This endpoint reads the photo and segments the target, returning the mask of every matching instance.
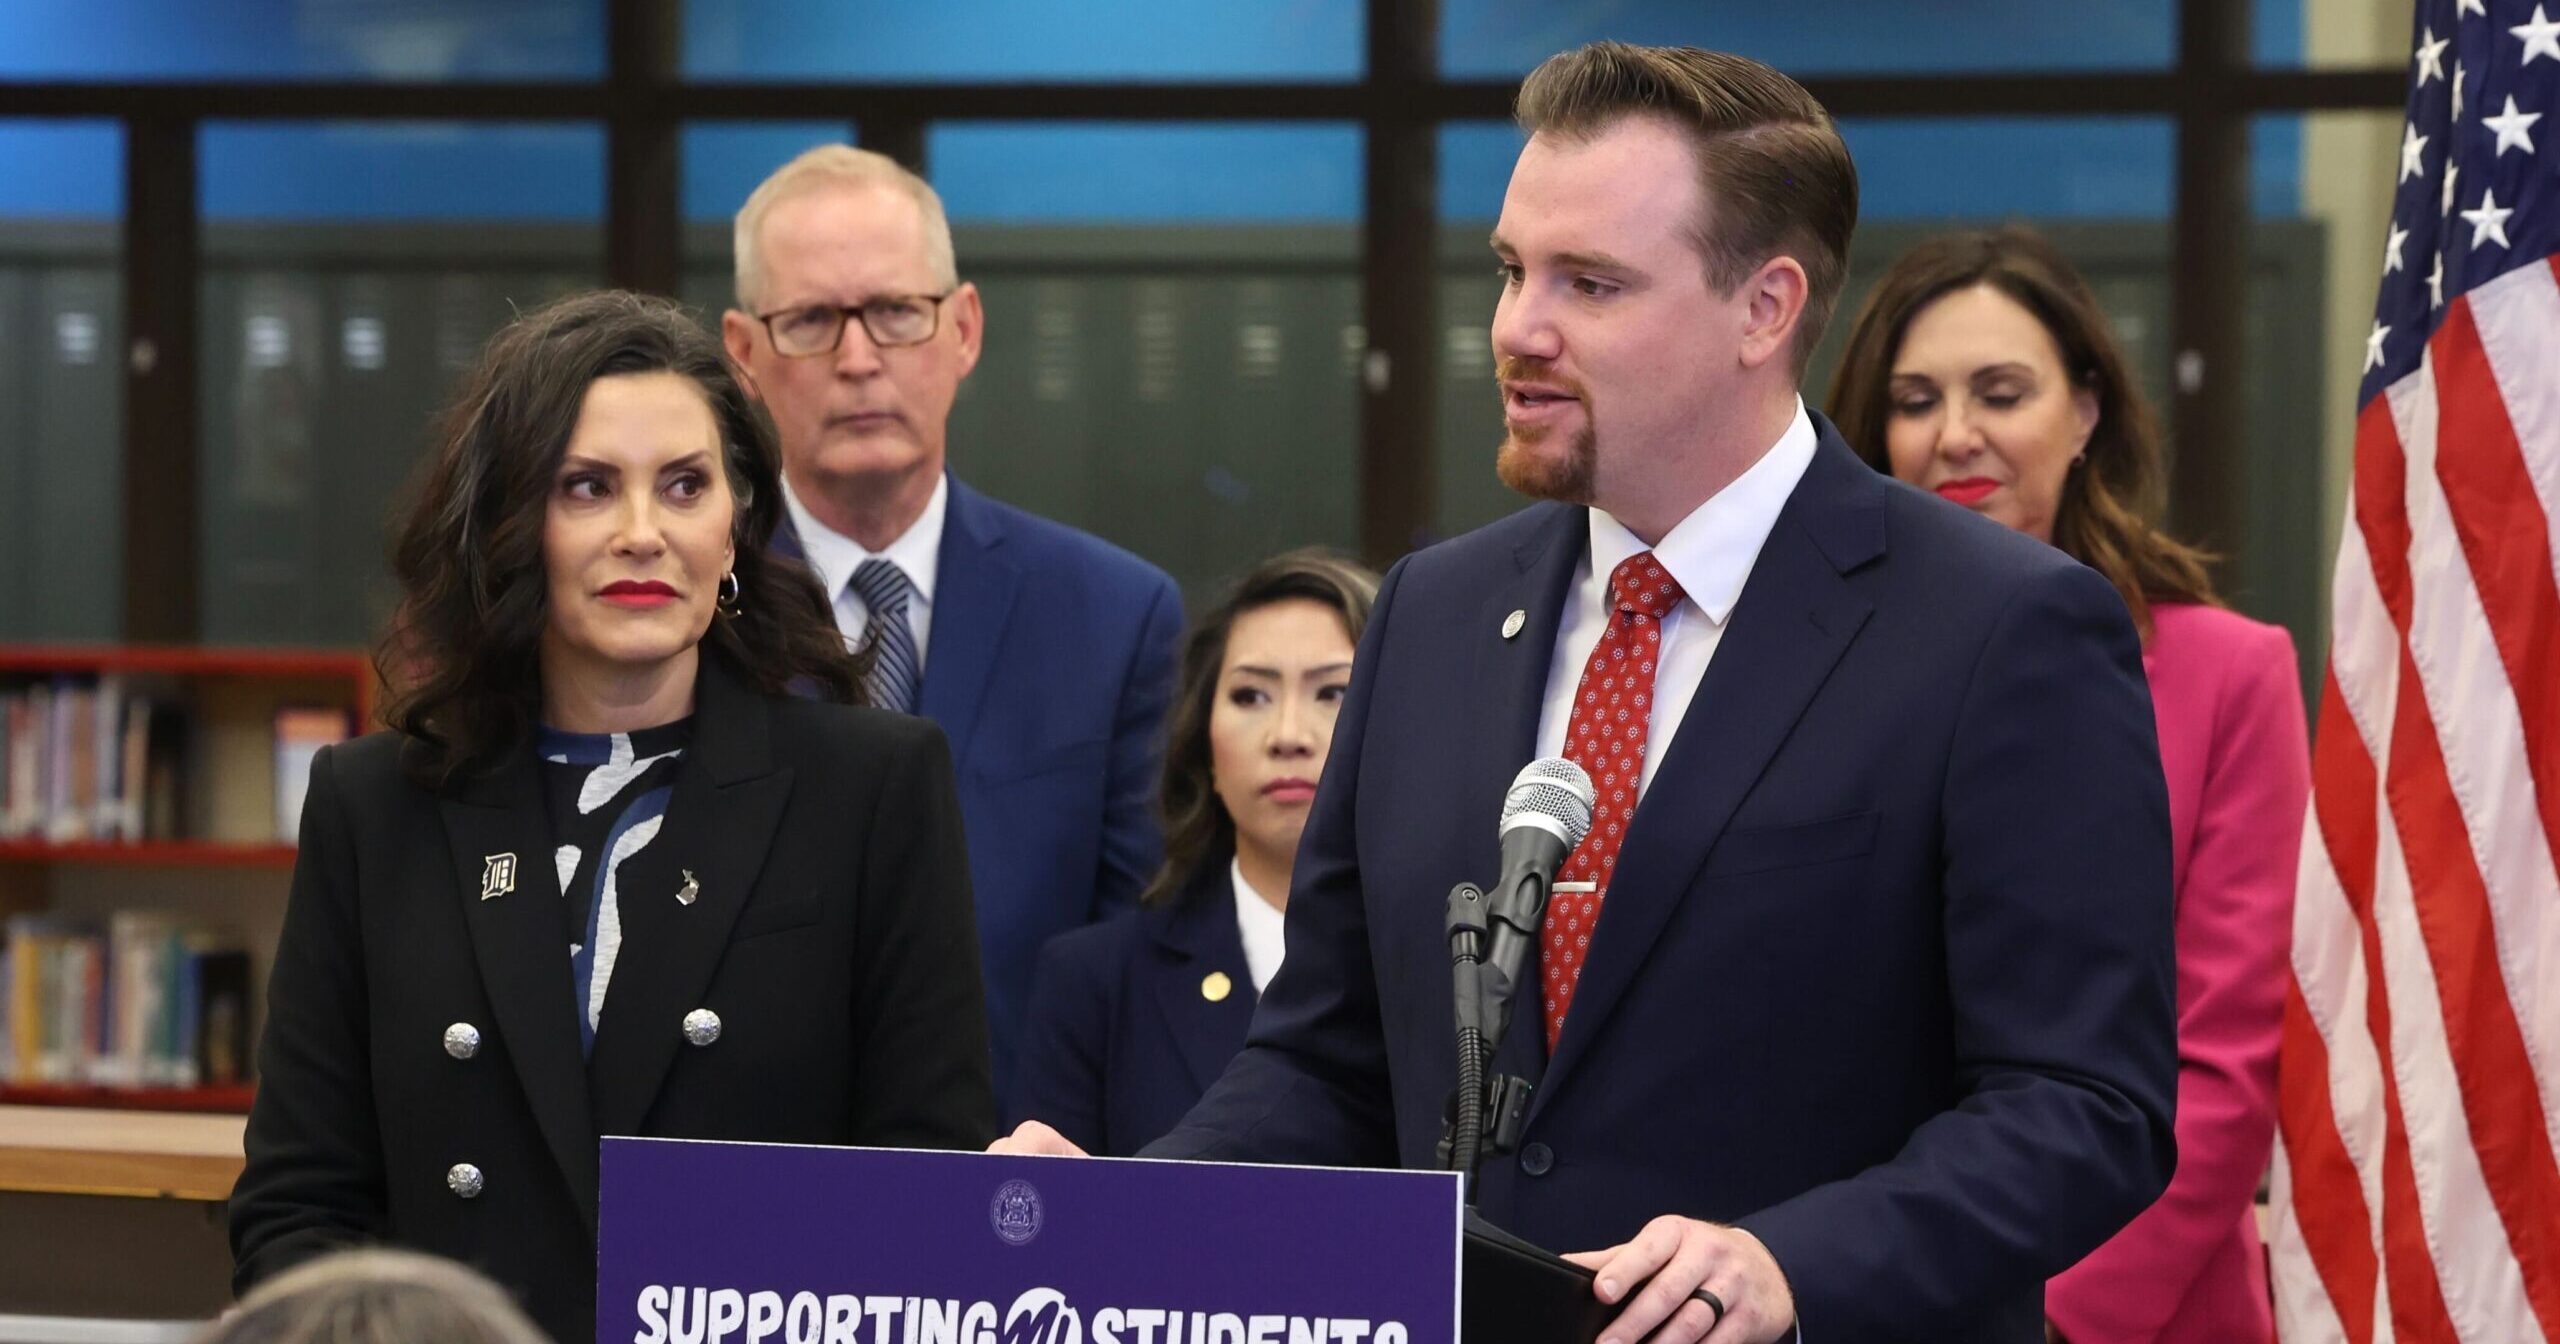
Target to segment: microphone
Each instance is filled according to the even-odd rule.
[[[1486,958],[1486,993],[1492,1004],[1485,1045],[1488,1052],[1499,1044],[1516,984],[1538,934],[1555,873],[1591,829],[1596,792],[1585,770],[1567,758],[1556,756],[1533,760],[1517,774],[1506,796],[1499,823],[1501,878],[1487,894],[1486,912],[1490,933]]]

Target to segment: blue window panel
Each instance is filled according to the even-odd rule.
[[[1818,4],[1771,5],[1751,0],[1443,0],[1440,57],[1444,75],[1469,78],[1519,76],[1556,52],[1605,38],[1644,44],[1684,44],[1738,52],[1795,74],[2057,69],[2163,69],[2174,63],[2177,8],[2173,0],[2089,0],[2063,5],[2044,0],[1966,0],[1960,4],[1920,4],[1905,0],[1825,0]]]
[[[795,122],[791,123],[695,124],[683,127],[680,140],[683,213],[688,222],[724,222],[732,219],[756,187],[771,173],[803,151],[824,144],[853,142],[850,125],[842,122]]]
[[[1359,128],[1350,125],[1168,126],[1148,124],[975,123],[937,126],[928,135],[929,173],[954,220],[1012,223],[1179,222],[1350,222],[1359,219],[1362,197],[1362,143]]]
[[[200,133],[200,200],[209,220],[596,220],[604,210],[605,136],[592,125],[453,123],[208,124]]]
[[[1365,7],[1362,0],[1296,0],[1250,4],[1211,0],[946,0],[931,5],[905,0],[685,0],[682,41],[684,76],[699,80],[991,81],[1002,80],[1088,81],[1352,79],[1364,70]]]
[[[2252,118],[2249,137],[2251,201],[2254,215],[2261,218],[2292,218],[2302,214],[2302,185],[2306,167],[2304,160],[2304,115],[2293,114]]]
[[[2015,216],[2045,219],[2165,219],[2172,210],[2174,129],[2166,119],[2093,118],[2062,120],[1964,119],[1844,121],[1840,128],[1859,171],[1862,220],[1913,219],[1989,220]]]
[[[2300,68],[2306,64],[2306,30],[2310,6],[2317,0],[2253,0],[2252,57],[2257,65],[2282,68]]]
[[[2062,120],[1954,119],[1849,121],[1840,127],[1859,172],[1862,218],[2166,218],[2170,208],[2174,135],[2165,119],[2083,119]],[[1522,136],[1508,123],[1478,122],[1449,125],[1440,131],[1440,210],[1446,221],[1490,221],[1497,217]],[[2259,172],[2299,173],[2299,166],[2261,157]]]
[[[0,122],[0,215],[63,218],[118,218],[124,209],[123,139],[120,127],[113,122]]]
[[[110,81],[177,79],[232,80],[597,80],[605,73],[604,0],[143,0],[81,0],[77,3],[0,2],[0,79]]]
[[[1470,122],[1444,125],[1438,135],[1439,180],[1438,197],[1440,218],[1449,221],[1490,221],[1498,217],[1510,175],[1524,141],[1522,134],[1509,122]]]

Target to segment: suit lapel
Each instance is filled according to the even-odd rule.
[[[597,1147],[579,1038],[568,925],[562,906],[537,764],[528,748],[509,760],[499,772],[466,783],[439,803],[453,864],[451,898],[460,901],[492,1013],[536,1122],[591,1226],[595,1217]],[[513,891],[483,898],[483,874],[491,856],[513,855]]]
[[[995,666],[1019,576],[1003,549],[1004,526],[984,499],[951,477],[939,555],[931,631],[920,698],[922,711],[945,731],[957,763],[966,768],[971,734]]]
[[[1541,1107],[1589,1048],[1681,902],[1694,898],[1696,875],[1717,838],[1873,609],[1843,577],[1884,550],[1879,481],[1817,420],[1824,439],[1764,544],[1712,660],[1629,829],[1580,980],[1536,1104]]]
[[[1165,1023],[1194,1087],[1204,1090],[1214,1082],[1244,1043],[1257,999],[1234,913],[1232,885],[1222,857],[1206,868],[1172,905],[1144,911],[1139,917],[1151,943],[1145,968],[1154,996],[1153,1011]],[[1214,1002],[1204,994],[1204,981],[1212,972],[1226,975],[1231,991]]]
[[[754,887],[790,791],[791,773],[773,761],[770,707],[708,655],[702,661],[693,739],[678,774],[660,838],[623,866],[616,878],[625,937],[599,1019],[590,1071],[597,1133],[639,1134],[682,1041],[683,1018],[704,1003],[733,926]],[[696,898],[689,906],[675,899],[686,872],[695,878]]]
[[[1477,642],[1474,683],[1487,694],[1485,730],[1474,736],[1471,756],[1461,775],[1461,825],[1480,828],[1484,854],[1495,855],[1501,806],[1511,780],[1535,756],[1547,682],[1565,606],[1588,545],[1588,512],[1581,508],[1557,507],[1513,553],[1513,570],[1496,583],[1461,637]],[[1534,957],[1525,965],[1513,999],[1511,1024],[1496,1044],[1495,1071],[1533,1080],[1540,1076],[1544,1053],[1537,987],[1539,971]],[[1517,634],[1504,635],[1512,612],[1523,614]],[[1490,886],[1500,875],[1490,869],[1472,878]]]

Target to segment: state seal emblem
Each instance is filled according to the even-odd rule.
[[[1009,1180],[998,1188],[990,1204],[990,1222],[997,1236],[1009,1245],[1019,1246],[1027,1244],[1039,1234],[1043,1219],[1041,1198],[1036,1188],[1025,1180]]]

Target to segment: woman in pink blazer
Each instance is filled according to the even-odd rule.
[[[2065,551],[2107,575],[2141,627],[2172,817],[2180,1072],[2176,1125],[2179,1166],[2164,1196],[2112,1239],[2047,1284],[2048,1337],[2074,1344],[2250,1344],[2272,1338],[2271,1308],[2253,1200],[2273,1144],[2275,1065],[2294,879],[2308,790],[2307,726],[2290,636],[2219,606],[2202,556],[2150,522],[2161,476],[2157,431],[2088,286],[2043,238],[2016,228],[1938,237],[1899,259],[1873,290],[1849,339],[1828,409],[1845,438],[1876,468]]]

